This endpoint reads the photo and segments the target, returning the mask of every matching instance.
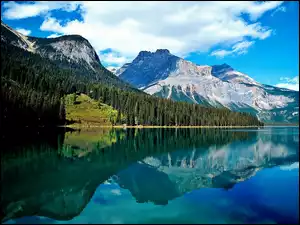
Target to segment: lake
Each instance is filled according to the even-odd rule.
[[[185,129],[181,128],[145,129],[90,129],[75,131],[41,129],[37,131],[28,130],[14,131],[4,137],[1,144],[1,221],[6,224],[23,223],[33,224],[40,223],[50,224],[73,223],[299,223],[299,127],[267,127],[260,129]]]

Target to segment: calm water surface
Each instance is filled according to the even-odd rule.
[[[121,129],[84,130],[72,132],[42,130],[33,132],[22,131],[20,135],[14,134],[14,139],[8,137],[2,142],[1,159],[1,221],[8,224],[17,223],[178,223],[299,223],[299,128],[268,127],[263,129]]]

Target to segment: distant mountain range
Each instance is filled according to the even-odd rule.
[[[116,76],[149,94],[178,101],[184,101],[192,103],[196,103],[211,107],[225,107],[235,111],[252,113],[259,119],[265,122],[298,123],[299,119],[299,92],[283,88],[276,87],[259,83],[247,75],[238,71],[226,64],[209,66],[207,65],[198,65],[171,54],[168,49],[159,49],[155,52],[141,51],[131,63],[127,63],[114,72]]]

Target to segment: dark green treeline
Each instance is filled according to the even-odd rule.
[[[1,126],[55,126],[59,124],[65,124],[65,116],[64,95],[70,93],[79,92],[87,94],[93,98],[112,106],[119,111],[117,124],[141,125],[211,125],[221,126],[232,125],[264,125],[257,118],[245,113],[241,113],[233,112],[227,109],[222,109],[206,108],[199,105],[173,101],[152,96],[136,91],[123,90],[108,83],[104,85],[91,79],[87,76],[78,75],[72,68],[66,69],[59,68],[56,64],[36,54],[24,51],[19,48],[1,43]],[[125,119],[121,120],[121,113],[125,115]]]
[[[261,126],[264,124],[255,117],[247,113],[240,113],[231,111],[225,108],[219,109],[213,108],[209,108],[196,104],[192,104],[184,102],[175,102],[171,100],[147,95],[142,95],[134,92],[122,91],[116,88],[93,84],[88,88],[90,96],[114,107],[120,112],[118,118],[117,123],[125,123],[128,125],[156,125],[165,126],[163,125],[172,126],[199,126],[203,125],[212,126]],[[122,121],[120,119],[120,113],[126,114],[126,119]]]
[[[19,48],[1,43],[1,122],[2,126],[19,126],[17,127],[28,126],[51,125],[63,124],[65,119],[65,110],[62,98],[65,93],[76,89],[76,85],[79,83],[72,75],[72,70],[64,70],[60,69],[47,60],[42,58],[37,55],[21,50]]]

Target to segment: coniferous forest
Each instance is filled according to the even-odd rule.
[[[113,83],[97,81],[91,79],[87,76],[77,76],[77,73],[70,68],[65,68],[59,67],[53,62],[36,54],[31,53],[14,46],[1,43],[1,126],[53,126],[65,124],[65,110],[64,95],[72,93],[85,93],[94,99],[111,106],[118,110],[118,115],[117,119],[113,124],[142,125],[175,126],[197,126],[201,125],[210,126],[260,126],[264,124],[255,117],[246,113],[233,112],[227,109],[207,108],[199,105],[182,102],[177,102],[148,95],[132,88],[126,88],[114,87]],[[124,119],[121,114],[125,115]]]

